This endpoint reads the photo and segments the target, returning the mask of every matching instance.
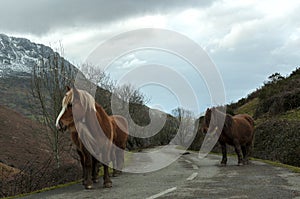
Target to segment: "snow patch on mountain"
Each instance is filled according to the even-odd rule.
[[[22,73],[31,73],[32,67],[37,64],[38,64],[40,60],[45,60],[55,53],[51,48],[41,44],[36,44],[32,42],[27,39],[21,38],[10,37],[4,34],[0,34],[0,77],[4,77],[9,74]]]

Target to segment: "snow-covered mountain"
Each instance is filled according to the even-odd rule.
[[[56,54],[51,48],[41,44],[36,44],[24,38],[20,38],[10,37],[4,34],[0,34],[0,77],[4,77],[8,75],[23,75],[30,74],[33,66],[39,63],[39,61],[48,59],[50,56]]]
[[[32,80],[40,81],[38,79],[34,79],[32,75],[35,74],[35,77],[44,80],[41,84],[46,83],[44,84],[50,83],[47,86],[51,87],[57,73],[60,84],[67,84],[60,87],[72,84],[71,79],[79,70],[71,64],[51,48],[41,44],[35,44],[27,39],[21,38],[10,37],[0,33],[0,105],[3,105],[24,115],[30,117],[42,114],[41,113],[40,108],[31,91],[37,87]]]

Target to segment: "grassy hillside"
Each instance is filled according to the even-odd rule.
[[[278,161],[286,164],[290,164],[296,166],[300,166],[300,85],[300,69],[298,68],[287,77],[283,77],[276,73],[269,77],[269,81],[264,83],[264,86],[235,103],[228,105],[228,109],[235,114],[242,113],[247,113],[251,115],[255,118],[255,124],[256,128],[255,141],[253,153],[254,157]]]
[[[264,83],[262,87],[257,89],[256,91],[250,94],[245,98],[240,99],[238,102],[228,105],[228,108],[236,112],[245,111],[257,118],[261,117],[268,116],[272,117],[279,114],[283,114],[290,110],[297,109],[300,105],[300,68],[296,68],[288,77],[282,77],[279,73],[275,73],[269,77],[268,81]],[[245,106],[248,109],[244,109]]]
[[[3,105],[20,113],[30,118],[31,117],[37,114],[37,109],[38,111],[39,106],[33,104],[32,101],[32,96],[30,92],[31,85],[31,81],[30,76],[26,77],[9,77],[9,76],[5,78],[0,78],[0,105]]]

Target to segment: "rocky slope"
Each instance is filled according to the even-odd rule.
[[[37,44],[33,43],[26,39],[21,38],[10,37],[0,33],[0,77],[5,77],[9,75],[20,75],[22,76],[31,73],[32,67],[33,65],[37,64],[39,60],[45,60],[55,53],[50,47],[45,46],[41,44]]]

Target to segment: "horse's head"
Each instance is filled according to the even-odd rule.
[[[94,98],[86,92],[85,91],[74,88],[67,87],[67,91],[62,101],[62,108],[56,120],[56,127],[60,130],[65,130],[69,127],[74,124],[74,115],[76,119],[76,121],[80,121],[84,120],[86,112],[91,110],[96,111]]]
[[[66,130],[67,127],[71,125],[74,121],[73,120],[73,115],[72,110],[74,95],[74,90],[69,87],[67,87],[67,91],[62,101],[62,108],[56,120],[56,125],[57,129],[62,130]]]
[[[207,108],[203,121],[202,120],[201,131],[205,134],[206,134],[208,130],[211,118],[212,113],[212,109]]]
[[[223,107],[219,107],[219,108],[214,107],[210,109],[208,108],[206,111],[202,125],[202,132],[206,134],[208,131],[210,124],[211,126],[213,131],[215,131],[224,127],[228,128],[231,124],[232,120],[230,116],[223,112]]]

